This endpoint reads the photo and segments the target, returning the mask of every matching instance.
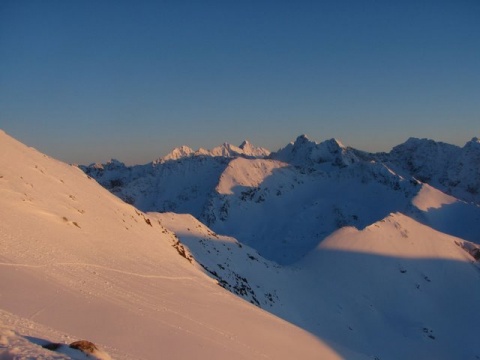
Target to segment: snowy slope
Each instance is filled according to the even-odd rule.
[[[111,356],[103,350],[98,348],[92,353],[85,353],[77,349],[74,349],[66,345],[75,342],[76,339],[68,335],[29,320],[4,311],[0,309],[0,358],[4,360],[17,359],[31,359],[52,360],[63,359],[86,360],[112,360]],[[53,339],[57,339],[57,344],[65,344],[61,346],[54,352],[42,347],[52,343],[48,338]],[[117,354],[115,358],[121,358],[121,354]]]
[[[289,266],[280,266],[261,257],[251,248],[231,238],[214,233],[190,215],[166,214],[148,214],[177,234],[184,252],[200,263],[219,284],[247,300],[305,329],[325,341],[346,360],[363,355],[370,359],[476,359],[480,352],[476,344],[476,338],[480,330],[480,315],[475,310],[480,300],[480,266],[468,252],[472,244],[436,231],[402,214],[392,214],[362,230],[346,227],[338,230],[322,242],[302,260]]]
[[[59,333],[77,340],[86,339],[94,342],[116,359],[182,359],[194,357],[201,359],[256,359],[261,358],[290,359],[294,358],[315,359],[320,355],[326,358],[338,358],[338,354],[320,339],[267,313],[227,292],[196,266],[180,256],[174,245],[177,239],[157,222],[110,194],[76,167],[63,164],[17,142],[0,131],[0,284],[0,307],[10,320],[2,320],[0,356],[11,359],[19,344],[32,337],[55,342],[64,342],[62,338],[51,338]],[[44,356],[45,352],[37,346],[38,357]],[[45,327],[55,332],[42,331]]]
[[[220,178],[219,183],[208,204],[201,218],[207,224],[216,232],[231,235],[240,241],[253,247],[264,257],[282,264],[287,264],[297,261],[311,250],[324,238],[337,229],[347,225],[352,225],[362,228],[378,220],[395,211],[405,211],[409,205],[409,198],[421,187],[415,182],[410,182],[399,177],[380,164],[371,164],[355,163],[348,166],[335,166],[330,163],[321,163],[320,169],[307,170],[274,160],[265,160],[233,159]]]
[[[304,316],[303,321],[308,322],[304,327],[324,339],[342,340],[343,345],[360,352],[370,354],[382,359],[475,359],[480,356],[476,338],[480,330],[480,315],[475,310],[480,300],[480,275],[478,263],[472,263],[473,259],[460,245],[463,241],[435,231],[401,214],[393,214],[361,231],[348,227],[340,230],[324,241],[297,266],[301,269],[303,283],[291,293],[311,286],[310,297],[296,297],[291,300],[299,304],[306,315],[315,312],[315,317]]]
[[[415,209],[411,212],[411,216],[422,223],[442,232],[467,240],[480,244],[480,206],[472,204],[466,203],[444,193],[424,183],[417,195],[413,198],[412,203]]]
[[[187,214],[163,213],[149,213],[149,217],[157,220],[176,235],[179,241],[177,250],[188,258],[192,260],[202,268],[223,287],[253,304],[271,311],[272,307],[283,307],[276,294],[276,286],[282,270],[279,265],[263,258],[253,249],[231,237],[216,234],[192,216]]]
[[[281,160],[230,158],[216,181],[203,214],[209,214],[213,230],[190,215],[170,213],[143,213],[108,193],[77,168],[55,161],[0,133],[0,246],[0,304],[2,324],[0,331],[0,355],[10,359],[17,350],[34,357],[50,356],[37,346],[38,339],[63,342],[84,338],[95,342],[115,359],[197,358],[230,359],[478,359],[480,355],[476,339],[480,330],[480,316],[476,310],[480,299],[480,266],[473,256],[479,252],[477,245],[445,233],[447,229],[476,235],[478,208],[393,171],[383,163],[349,155],[350,149],[334,145],[334,161],[321,161],[309,151],[296,150],[312,159],[307,166],[293,165]],[[444,225],[440,215],[450,217],[460,213],[465,224],[450,224],[440,232],[432,228]],[[224,235],[216,229],[229,226],[240,234],[238,238]],[[262,251],[274,258],[286,258],[283,266],[261,256]]]

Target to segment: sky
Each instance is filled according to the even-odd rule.
[[[0,5],[0,128],[21,141],[53,157],[71,163],[87,164],[116,158],[129,164],[146,163],[164,155],[177,146],[212,148],[225,142],[238,145],[245,139],[275,152],[303,133],[316,142],[336,137],[346,145],[367,151],[387,151],[411,137],[429,138],[462,146],[473,137],[480,135],[480,0],[420,0],[390,1],[386,0],[244,1],[218,0],[193,1],[21,0],[1,0]]]

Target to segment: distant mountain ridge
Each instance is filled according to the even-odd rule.
[[[165,157],[149,164],[129,167],[114,160],[104,165],[82,166],[83,170],[116,195],[144,211],[173,212],[191,214],[218,233],[230,235],[251,246],[266,258],[284,264],[298,261],[327,236],[342,226],[354,226],[361,229],[393,212],[400,212],[445,232],[473,241],[480,242],[480,231],[475,219],[480,220],[480,146],[476,138],[462,148],[425,139],[411,139],[395,148],[389,153],[368,153],[344,145],[334,138],[320,143],[309,140],[306,135],[300,135],[295,141],[272,153],[245,142],[239,147],[225,144],[211,150],[193,150],[185,146],[177,148]],[[455,205],[464,210],[454,214],[463,213],[471,226],[465,227],[449,225],[429,215],[413,203],[425,184],[462,200]],[[447,214],[450,205],[438,210],[439,214]]]
[[[154,164],[162,163],[187,157],[199,156],[216,157],[224,157],[228,158],[235,157],[247,157],[254,158],[267,157],[270,153],[270,151],[264,148],[253,146],[248,140],[244,140],[240,146],[235,146],[228,143],[223,144],[210,150],[208,150],[201,148],[195,151],[189,147],[185,145],[175,148],[167,155],[154,161]]]
[[[329,163],[336,166],[347,166],[355,162],[359,161],[358,157],[350,149],[346,147],[338,140],[333,138],[320,143],[317,143],[308,139],[307,135],[300,135],[294,142],[289,144],[283,148],[271,154],[271,158],[285,162],[294,165],[303,167],[314,166],[316,165],[314,164]]]
[[[404,143],[393,148],[391,152],[382,156],[377,157],[386,162],[395,169],[400,169],[421,181],[436,187],[446,193],[454,196],[465,201],[480,204],[480,142],[478,138],[474,137],[471,141],[467,142],[464,147],[457,146],[427,139],[410,138]]]
[[[149,167],[174,161],[183,161],[188,158],[215,158],[218,164],[237,157],[275,159],[296,166],[307,169],[311,169],[325,163],[336,166],[347,166],[357,162],[365,161],[369,162],[374,161],[383,163],[397,173],[405,177],[413,177],[422,182],[427,183],[450,195],[465,201],[480,204],[480,141],[476,136],[462,147],[428,139],[410,138],[405,142],[396,146],[388,153],[370,153],[346,146],[336,139],[327,140],[319,143],[309,140],[306,135],[300,135],[295,141],[274,152],[253,145],[246,140],[239,146],[225,143],[210,150],[201,148],[196,151],[185,145],[173,149],[169,154],[146,165],[126,166],[117,160],[112,160],[105,164],[93,164],[86,166],[80,166],[85,172],[90,173],[108,189],[108,182],[113,176],[113,172],[118,172],[122,169],[137,170],[143,167]],[[106,170],[103,173],[93,169]]]

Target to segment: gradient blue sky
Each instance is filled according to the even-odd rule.
[[[305,132],[315,142],[335,137],[345,144],[368,151],[385,151],[414,135],[461,145],[480,133],[480,0],[394,1],[367,0],[335,1],[128,1],[2,0],[0,4],[0,128],[20,140],[52,156],[68,162],[85,163],[105,161],[113,157],[128,163],[145,163],[163,155],[179,145],[210,148],[225,142],[239,145],[243,138],[275,151]]]

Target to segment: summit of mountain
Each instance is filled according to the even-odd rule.
[[[333,138],[319,143],[312,141],[305,135],[299,135],[296,140],[269,156],[273,159],[278,160],[297,166],[306,167],[314,167],[320,164],[327,163],[336,166],[347,166],[359,160],[358,159],[353,152],[346,147],[338,140]]]
[[[462,147],[428,139],[410,138],[404,143],[393,148],[391,152],[381,157],[382,160],[397,171],[407,174],[414,177],[420,181],[431,185],[446,193],[468,202],[480,204],[480,144],[478,138],[475,137]]]
[[[222,144],[209,150],[202,148],[200,148],[196,151],[185,145],[175,148],[167,155],[154,161],[153,164],[162,164],[171,161],[182,160],[180,159],[195,157],[211,157],[234,158],[238,157],[259,158],[267,157],[271,152],[267,149],[255,146],[245,139],[239,147],[225,142]]]

